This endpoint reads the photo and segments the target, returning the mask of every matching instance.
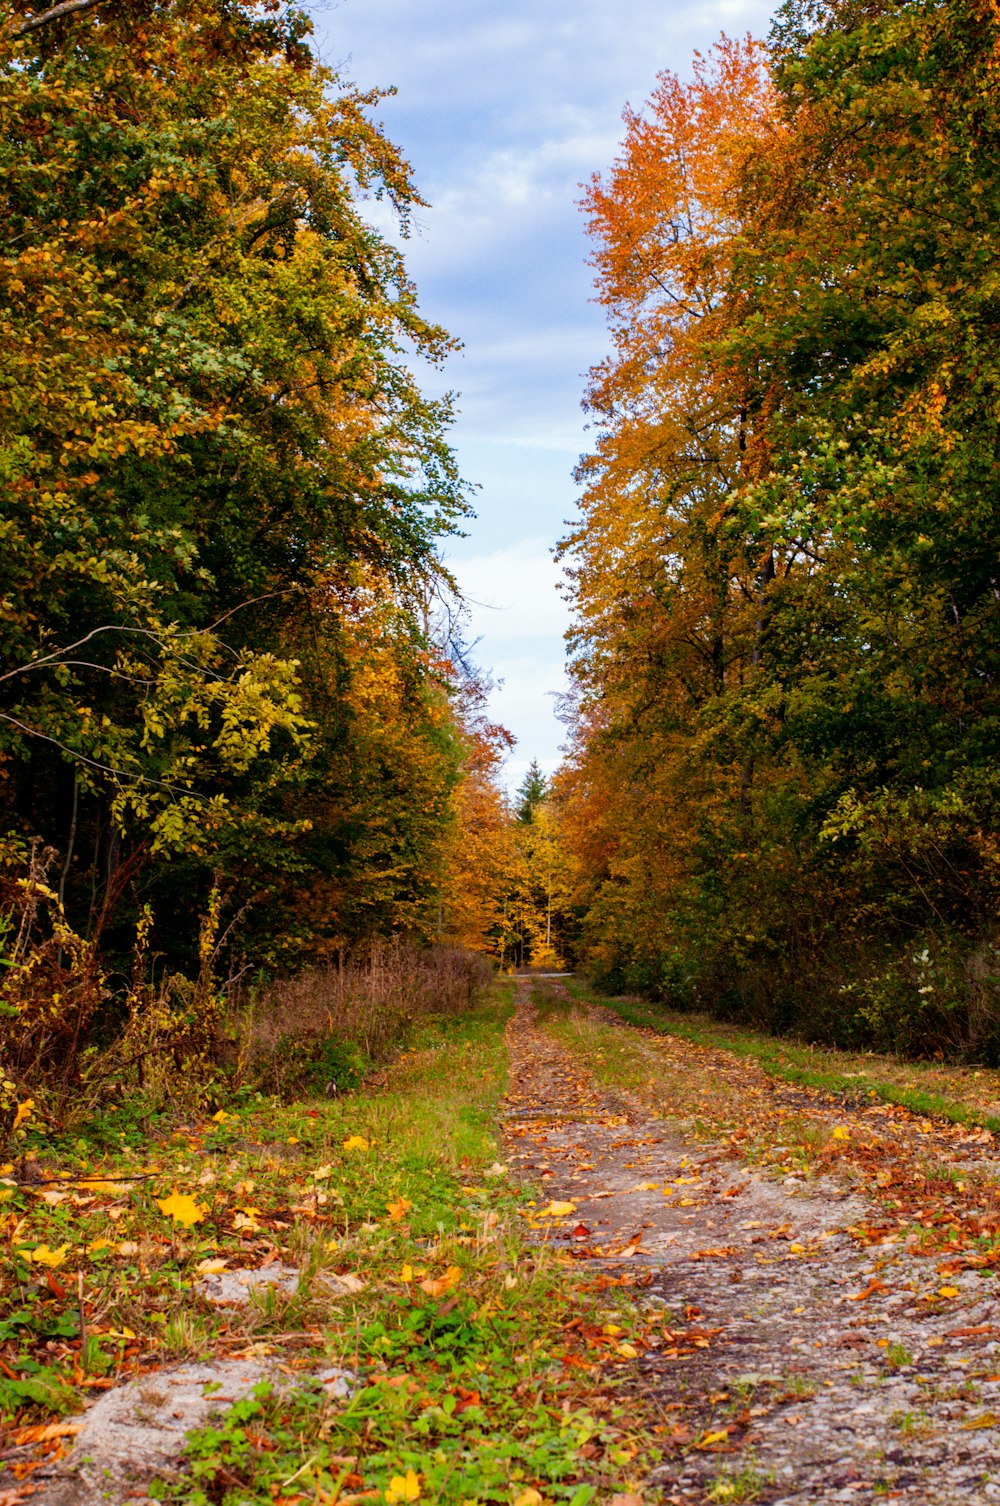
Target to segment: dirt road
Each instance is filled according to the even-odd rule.
[[[1000,1501],[1000,1331],[992,1257],[966,1238],[962,1218],[946,1229],[927,1212],[927,1229],[886,1217],[905,1200],[886,1201],[885,1189],[923,1187],[930,1206],[935,1177],[970,1201],[969,1220],[995,1198],[998,1163],[992,1137],[922,1123],[904,1112],[853,1107],[775,1083],[746,1061],[611,1022],[606,1012],[570,1005],[563,985],[522,980],[507,1037],[512,1060],[506,1129],[511,1164],[551,1200],[532,1222],[568,1258],[631,1280],[646,1321],[635,1381],[660,1409],[665,1457],[650,1483],[651,1497],[678,1506],[721,1500],[776,1503],[899,1501],[921,1506]],[[744,1116],[779,1126],[793,1122],[827,1147],[810,1171],[789,1177],[780,1167],[747,1163],[752,1143],[738,1132]],[[592,1041],[613,1031],[649,1068],[642,1092],[600,1085],[564,1025],[567,1020]],[[707,1097],[737,1128],[721,1139],[691,1127],[690,1098]]]

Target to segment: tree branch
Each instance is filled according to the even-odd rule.
[[[61,0],[61,2],[48,10],[34,16],[20,25],[12,34],[16,37],[20,37],[65,15],[92,8],[99,3],[99,0]]]

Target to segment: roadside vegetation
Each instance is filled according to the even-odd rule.
[[[292,1394],[272,1379],[190,1439],[180,1477],[158,1487],[160,1499],[188,1503],[273,1500],[276,1488],[294,1472],[303,1497],[456,1500],[566,1499],[581,1504],[643,1475],[655,1454],[647,1417],[631,1392],[627,1290],[592,1272],[573,1272],[544,1244],[527,1243],[526,1189],[511,1185],[497,1145],[496,1116],[507,1081],[502,1029],[510,1010],[510,985],[501,985],[473,1011],[421,1022],[410,1046],[375,1085],[341,1098],[280,1103],[254,1095],[237,1111],[141,1124],[127,1114],[56,1141],[28,1131],[0,1186],[11,1253],[0,1354],[0,1398],[16,1442],[43,1438],[36,1460],[65,1449],[80,1402],[116,1381],[191,1357],[276,1357],[296,1378]],[[297,1291],[264,1288],[243,1307],[216,1308],[198,1288],[207,1275],[270,1264],[299,1272]],[[349,1376],[350,1398],[333,1402],[311,1377],[333,1365]]]

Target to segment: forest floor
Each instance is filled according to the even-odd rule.
[[[347,1506],[362,1501],[642,1506],[899,1500],[922,1506],[1000,1500],[1000,1323],[994,1293],[1000,1254],[1000,1148],[989,1125],[1000,1077],[816,1052],[662,1012],[590,997],[576,982],[526,978],[502,985],[477,1014],[431,1025],[392,1068],[356,1095],[277,1106],[261,1101],[189,1122],[105,1122],[54,1142],[36,1137],[0,1176],[0,1228],[10,1252],[0,1310],[0,1406],[12,1420],[0,1449],[0,1506],[79,1506],[160,1500],[183,1506]]]
[[[990,1130],[886,1103],[871,1086],[853,1099],[775,1077],[749,1056],[623,1022],[618,1014],[553,982],[535,986],[509,1030],[517,1112],[511,1124],[512,1161],[525,1178],[540,1179],[561,1217],[545,1223],[577,1260],[631,1277],[641,1322],[634,1331],[636,1393],[655,1402],[667,1427],[665,1456],[646,1479],[647,1498],[686,1506],[707,1501],[862,1502],[892,1499],[927,1506],[1000,1499],[1000,1328],[994,1270],[1000,1258],[1000,1151]],[[920,1094],[920,1071],[869,1057],[864,1064],[884,1087]],[[975,1074],[979,1097],[996,1091],[995,1073]]]

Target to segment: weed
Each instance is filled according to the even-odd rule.
[[[763,1472],[752,1462],[735,1471],[722,1470],[708,1489],[708,1500],[714,1503],[746,1503],[756,1501],[761,1494],[774,1480],[773,1472]]]

